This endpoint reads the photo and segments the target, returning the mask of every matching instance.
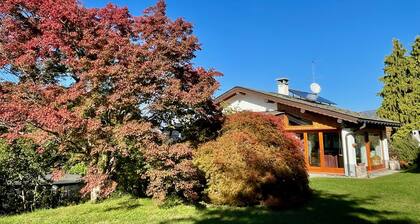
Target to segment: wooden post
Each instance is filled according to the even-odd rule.
[[[305,163],[308,169],[310,166],[309,162],[308,157],[309,159],[308,150],[308,139],[307,132],[303,132],[304,140],[304,157]]]
[[[319,142],[319,150],[320,162],[320,166],[321,168],[325,167],[324,154],[324,145],[323,136],[323,132],[319,131],[321,132],[318,132]]]
[[[368,167],[368,171],[371,171],[372,169],[371,158],[370,154],[371,156],[370,141],[368,135],[368,133],[366,133],[365,136],[365,144],[367,157]]]

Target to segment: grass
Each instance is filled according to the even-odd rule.
[[[149,224],[156,223],[166,224],[173,223],[195,223],[199,224],[218,223],[256,223],[260,224],[267,223],[319,223],[328,224],[349,223],[365,224],[376,223],[380,224],[391,223],[403,224],[410,223],[420,223],[420,174],[412,171],[371,179],[319,178],[311,179],[311,186],[315,191],[314,197],[305,205],[297,209],[281,211],[272,211],[261,208],[240,208],[213,206],[208,206],[204,208],[182,205],[169,208],[159,208],[151,199],[134,199],[127,196],[119,198],[110,199],[98,204],[87,203],[79,205],[47,210],[41,210],[31,213],[12,216],[0,217],[0,223],[75,223],[79,224],[86,223],[145,223]]]

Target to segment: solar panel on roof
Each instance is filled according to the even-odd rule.
[[[296,90],[290,89],[289,91],[292,95],[294,97],[300,98],[306,100],[314,102],[319,102],[317,103],[332,105],[336,105],[335,103],[329,100],[319,96],[319,95],[307,92]]]

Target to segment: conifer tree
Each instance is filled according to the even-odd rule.
[[[382,104],[377,113],[381,117],[397,121],[402,121],[402,112],[400,103],[400,99],[403,98],[407,90],[407,82],[406,78],[407,76],[408,62],[405,56],[406,50],[398,40],[393,40],[393,50],[391,54],[385,58],[384,76],[380,78],[380,81],[383,82],[384,86],[382,90],[379,94],[383,99]]]
[[[412,47],[410,54],[406,56],[406,51],[402,45],[398,40],[393,40],[393,51],[385,60],[384,76],[380,80],[385,84],[382,90],[379,94],[383,99],[382,104],[378,111],[378,116],[385,118],[398,121],[403,125],[394,136],[394,138],[403,138],[407,136],[411,130],[415,130],[420,128],[420,37],[417,37]]]
[[[408,82],[409,90],[406,96],[403,100],[402,108],[404,116],[401,121],[404,125],[399,132],[399,135],[406,136],[408,132],[412,130],[416,130],[420,129],[420,37],[419,35],[413,43],[409,58],[409,65]]]

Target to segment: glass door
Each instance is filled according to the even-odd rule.
[[[382,147],[380,134],[373,133],[369,133],[368,136],[368,140],[369,140],[368,144],[369,148],[369,152],[368,157],[370,161],[370,169],[377,169],[384,168],[384,163]]]
[[[303,139],[304,153],[305,157],[305,162],[309,171],[316,172],[322,172],[331,173],[344,174],[344,166],[343,153],[340,135],[338,131],[307,131],[296,134],[299,139]]]
[[[366,165],[369,171],[373,170],[378,169],[384,168],[383,147],[382,149],[381,135],[378,133],[372,133],[366,132],[364,133],[357,133],[355,137],[356,160],[358,165]]]
[[[320,151],[320,145],[319,136],[317,132],[311,132],[307,133],[307,144],[308,150],[307,154],[308,158],[309,166],[314,167],[319,167],[321,166]]]
[[[358,165],[368,165],[367,151],[366,144],[366,139],[365,134],[364,134],[359,133],[355,135],[355,145],[356,157],[356,161]]]

